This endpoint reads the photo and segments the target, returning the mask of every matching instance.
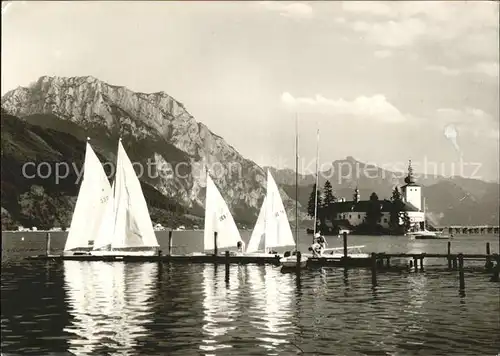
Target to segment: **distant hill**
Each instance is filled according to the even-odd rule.
[[[464,224],[479,225],[484,224],[497,225],[499,220],[500,185],[496,183],[460,177],[427,176],[417,179],[417,183],[423,186],[423,195],[426,199],[428,218],[436,225],[459,225]],[[367,199],[372,192],[376,192],[381,199],[390,197],[394,187],[403,185],[406,173],[389,171],[378,167],[369,166],[348,156],[345,160],[334,161],[330,169],[320,173],[319,180],[321,189],[327,179],[331,182],[336,197],[343,197],[348,200],[352,200],[355,187],[359,188],[361,199]],[[283,188],[291,198],[295,199],[295,176],[292,170],[275,170],[271,170],[275,179]],[[312,190],[315,179],[314,175],[301,175],[299,181],[299,201],[302,205],[306,205]],[[369,173],[363,174],[367,169]]]

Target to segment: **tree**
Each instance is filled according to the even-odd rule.
[[[314,219],[315,213],[315,200],[316,184],[313,184],[313,189],[311,193],[309,198],[307,211],[309,216]],[[321,193],[319,189],[318,188],[317,195],[317,203],[316,207],[318,208],[317,211],[319,214],[319,209],[322,205]]]
[[[389,222],[390,229],[394,232],[398,232],[400,228],[400,214],[403,210],[404,206],[401,195],[397,187],[395,187],[392,193],[391,200],[391,206]]]
[[[407,211],[405,209],[400,215],[403,222],[403,233],[404,233],[408,232],[411,226],[411,220],[409,216]]]
[[[327,180],[324,185],[323,194],[323,207],[325,208],[326,212],[330,212],[331,209],[333,205],[336,201],[336,197],[333,195],[333,191],[331,183]]]
[[[327,180],[324,185],[323,192],[323,197],[322,204],[320,209],[321,213],[319,215],[320,221],[321,219],[322,230],[326,228],[326,220],[330,220],[333,225],[335,218],[335,213],[334,209],[336,200],[336,198],[333,194],[332,184]]]
[[[377,195],[374,191],[370,196],[366,214],[365,221],[368,226],[370,229],[374,229],[379,223],[380,218],[382,217],[381,204]]]
[[[392,194],[391,201],[391,206],[389,223],[390,229],[393,234],[404,234],[409,228],[410,220],[408,214],[405,210],[405,204],[402,198],[402,196],[397,187],[395,187]]]

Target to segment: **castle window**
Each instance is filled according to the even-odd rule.
[[[384,223],[387,223],[387,218],[384,218]]]
[[[349,214],[349,219],[351,219],[351,214]]]
[[[358,215],[358,219],[361,219],[361,215],[359,213]]]

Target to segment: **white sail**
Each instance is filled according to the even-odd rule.
[[[214,232],[217,232],[217,248],[223,248],[236,247],[239,241],[243,242],[238,229],[231,213],[224,199],[209,174],[207,172],[207,183],[206,192],[205,211],[204,234],[204,250],[214,250]]]
[[[84,174],[71,222],[70,229],[65,245],[65,251],[89,247],[89,240],[93,240],[101,224],[108,200],[111,194],[111,190],[109,182],[102,165],[89,143],[87,141],[84,165]]]
[[[120,138],[118,148],[115,183],[114,198],[115,221],[114,232],[111,247],[115,249],[135,247],[159,247],[139,180],[131,163],[123,147]]]
[[[283,204],[279,190],[271,174],[268,169],[267,176],[267,187],[266,196],[263,203],[246,252],[255,252],[261,250],[262,246],[265,251],[270,248],[277,247],[294,246],[295,242],[292,233],[286,212]]]
[[[276,226],[275,230],[276,232],[275,238],[271,240],[274,245],[267,245],[271,247],[276,247],[295,246],[295,241],[291,229],[284,205],[282,200],[280,194],[278,187],[274,179],[268,170],[268,181],[270,186],[269,188],[272,194],[273,203],[272,205],[274,222]]]
[[[265,197],[260,210],[257,221],[251,235],[246,251],[248,253],[259,251],[264,251],[266,248],[265,244],[266,216],[265,217],[266,211],[267,197]]]
[[[115,217],[114,191],[115,187],[115,183],[113,182],[111,193],[109,197],[101,224],[98,230],[94,241],[93,250],[107,249],[111,248],[112,239],[114,235]]]

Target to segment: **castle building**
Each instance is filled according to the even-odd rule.
[[[405,185],[401,187],[402,200],[405,204],[403,210],[407,212],[412,226],[419,224],[424,221],[424,213],[422,210],[422,204],[421,187],[415,181],[410,160],[408,170],[408,175],[405,179]],[[335,220],[346,222],[346,225],[355,226],[359,225],[364,222],[371,202],[368,200],[361,200],[358,188],[357,186],[354,192],[352,201],[341,201],[334,203],[334,208],[336,212]],[[379,201],[381,205],[381,217],[378,222],[382,227],[387,228],[389,227],[391,204],[390,200],[385,199]]]

